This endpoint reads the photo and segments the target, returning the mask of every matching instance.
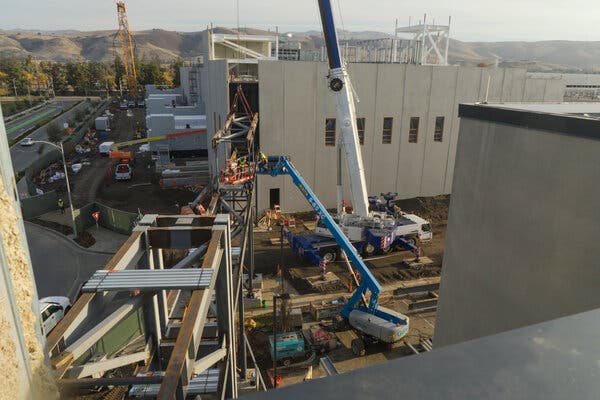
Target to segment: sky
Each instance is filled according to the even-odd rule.
[[[417,1],[395,0],[333,0],[338,26],[353,31],[371,30],[392,33],[396,17],[401,25],[408,25],[409,17],[415,22],[423,18],[425,12],[429,21],[444,24],[448,22],[448,16],[452,16],[451,37],[462,41],[502,41],[575,40],[600,41],[600,2],[589,0],[421,0]],[[281,32],[294,31],[320,30],[320,22],[316,0],[126,0],[129,19],[132,31],[156,28],[181,31],[197,31],[205,29],[208,25],[237,27],[237,2],[239,2],[240,26],[274,30],[277,26]],[[116,29],[116,14],[114,0],[1,0],[0,29],[67,30],[93,30]]]

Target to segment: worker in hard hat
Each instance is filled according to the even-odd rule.
[[[65,212],[65,206],[64,202],[62,198],[59,198],[57,204],[61,212],[61,214],[64,214]]]
[[[259,162],[258,164],[259,170],[264,171],[266,171],[267,168],[266,167],[268,163],[268,157],[261,151],[259,151]]]

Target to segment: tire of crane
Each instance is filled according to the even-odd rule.
[[[374,255],[376,251],[376,249],[372,244],[368,243],[366,243],[363,249],[363,255],[366,257],[370,257]]]
[[[322,255],[323,260],[327,262],[328,263],[333,262],[335,261],[337,257],[337,253],[336,250],[325,250]]]
[[[389,246],[385,247],[387,248],[382,248],[381,250],[383,254],[387,254],[391,252],[393,250],[393,246],[391,245]]]
[[[352,351],[355,356],[364,356],[366,353],[365,345],[363,340],[359,338],[357,338],[352,340],[351,345]]]
[[[334,331],[343,331],[348,329],[349,325],[346,319],[340,315],[336,315],[333,319],[333,327]]]

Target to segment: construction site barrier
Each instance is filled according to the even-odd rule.
[[[98,225],[110,230],[127,235],[131,234],[139,219],[138,214],[128,212],[112,208],[97,202],[93,202],[81,208],[75,210],[75,221],[78,232],[88,229],[96,225],[96,221],[93,216],[94,212],[98,212]]]
[[[21,199],[21,207],[24,220],[25,219],[32,219],[48,212],[54,211],[58,209],[58,195],[54,190],[43,194]]]

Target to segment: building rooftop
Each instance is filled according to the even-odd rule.
[[[600,365],[597,352],[598,342],[597,338],[600,327],[600,310],[594,310],[478,339],[440,348],[426,353],[397,359],[375,366],[357,370],[330,377],[281,388],[270,392],[247,395],[248,399],[283,399],[287,400],[312,398],[343,399],[417,399],[422,400],[453,399],[526,399],[530,400],[587,399],[596,398],[600,388]]]
[[[584,102],[580,103],[472,103],[459,105],[459,117],[474,119],[519,126],[527,128],[591,138],[600,139],[600,102]]]

